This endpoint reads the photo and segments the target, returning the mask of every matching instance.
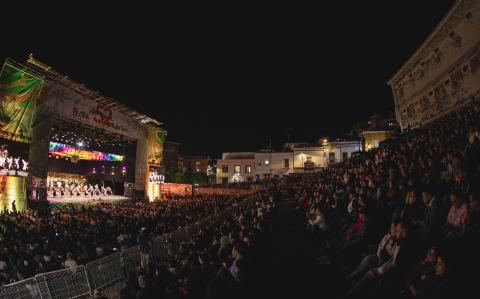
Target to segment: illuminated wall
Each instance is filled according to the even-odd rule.
[[[160,183],[154,183],[150,182],[148,183],[147,184],[147,195],[150,202],[154,201],[155,200],[159,200],[161,197],[161,187]]]
[[[26,190],[26,180],[24,177],[6,176],[0,176],[0,207],[2,211],[5,210],[5,206],[9,212],[13,210],[12,205],[13,201],[15,201],[16,211],[24,211],[27,209]]]
[[[54,142],[50,142],[49,150],[49,154],[53,156],[57,156],[69,158],[75,158],[79,160],[102,161],[113,161],[115,162],[120,161],[124,161],[125,157],[124,156],[107,153],[95,151],[86,150],[77,148],[72,146]]]
[[[367,151],[378,147],[380,143],[381,142],[391,137],[393,132],[389,131],[365,131],[364,133],[363,131],[364,141],[364,149]]]

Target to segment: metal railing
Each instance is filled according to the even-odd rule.
[[[127,278],[131,272],[135,272],[141,265],[142,259],[138,245],[129,248],[120,253],[116,253],[89,263],[85,265],[70,269],[64,269],[46,273],[38,274],[31,278],[1,287],[0,292],[0,299],[9,299],[13,298],[26,299],[56,299],[79,298],[92,298],[94,289],[99,289],[107,296],[114,298],[118,297],[118,293],[125,285]],[[192,236],[198,234],[202,228],[211,225],[218,226],[230,215],[259,196],[258,193],[248,197],[239,204],[227,208],[221,212],[203,219],[186,227],[182,227],[173,232],[152,239],[151,253],[147,256],[156,263],[163,264],[169,262],[171,257],[178,253],[182,243],[191,241]]]

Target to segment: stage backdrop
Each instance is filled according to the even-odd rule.
[[[17,141],[30,142],[31,138],[31,127],[36,107],[36,103],[42,88],[43,80],[24,71],[16,68],[7,63],[5,63],[0,74],[0,129],[3,136]]]

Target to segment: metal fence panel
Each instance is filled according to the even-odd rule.
[[[167,237],[166,235],[156,238],[152,241],[152,253],[154,262],[161,264],[163,264],[167,263],[170,257],[169,255]]]
[[[136,270],[141,264],[141,260],[139,248],[138,246],[134,246],[127,249],[121,253],[122,266],[126,275],[131,272]]]
[[[124,276],[121,259],[121,253],[117,253],[106,257],[92,262],[86,265],[86,268],[90,286],[92,290],[97,289],[103,290],[109,286],[117,284],[124,281]]]
[[[79,298],[88,298],[91,294],[88,282],[85,268],[83,266],[79,266],[71,269],[67,269],[36,275],[35,278],[39,286],[43,299],[56,299]]]
[[[0,299],[9,299],[13,298],[24,299],[41,299],[40,291],[36,282],[34,278],[29,279],[25,280],[12,284],[7,285],[0,288]]]

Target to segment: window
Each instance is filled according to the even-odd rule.
[[[235,165],[234,168],[234,173],[240,173],[241,172],[241,168],[240,165]]]
[[[222,177],[222,184],[227,184],[228,182],[228,177]]]
[[[342,161],[346,161],[348,158],[348,152],[343,152],[342,155]]]
[[[174,167],[175,163],[172,159],[170,162],[170,171],[174,171]]]
[[[289,168],[289,159],[284,159],[284,166],[285,168]]]
[[[335,152],[330,152],[329,155],[329,163],[335,163]]]
[[[265,165],[270,165],[270,162],[267,158],[265,161]]]
[[[260,161],[258,161],[257,164],[258,166],[262,166],[262,162]]]
[[[252,168],[251,165],[246,165],[245,168],[245,173],[251,173],[252,172]]]
[[[195,168],[196,172],[200,172],[200,161],[195,161]]]
[[[228,173],[229,170],[228,167],[229,169],[228,165],[222,165],[222,173]]]

